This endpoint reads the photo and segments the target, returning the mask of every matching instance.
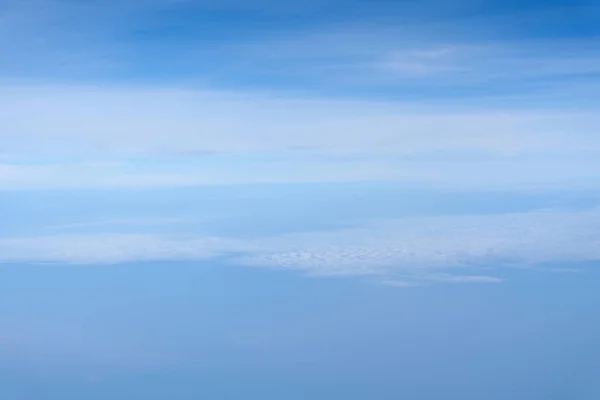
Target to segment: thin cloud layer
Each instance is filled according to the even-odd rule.
[[[597,113],[584,111],[536,110],[488,110],[484,108],[454,108],[395,104],[390,102],[325,100],[283,97],[277,95],[166,89],[105,88],[76,86],[11,86],[0,92],[0,147],[3,153],[0,168],[0,189],[103,187],[154,187],[279,182],[402,180],[445,186],[485,186],[514,187],[532,185],[594,185],[600,169],[600,137],[594,133],[600,119]]]
[[[245,261],[250,264],[303,269],[315,274],[358,274],[406,272],[419,274],[421,270],[469,267],[473,266],[494,267],[508,265],[538,265],[554,263],[596,260],[600,258],[600,232],[597,228],[600,213],[596,210],[588,212],[571,213],[551,212],[538,212],[481,216],[451,216],[403,219],[374,223],[366,227],[343,231],[292,235],[277,240],[282,250],[251,257]]]
[[[600,151],[600,140],[593,133],[600,119],[595,112],[546,110],[536,111],[469,109],[453,109],[369,101],[344,101],[292,98],[270,95],[208,92],[188,90],[108,88],[68,86],[64,87],[8,87],[0,93],[1,139],[3,153],[16,156],[73,156],[78,153],[90,156],[160,156],[228,152],[276,151],[302,148],[332,152],[412,154],[446,151],[469,151],[508,154],[577,151]]]
[[[167,237],[138,234],[91,234],[89,235],[61,235],[41,237],[13,238],[6,238],[0,239],[0,257],[3,262],[38,262],[47,263],[90,264],[112,264],[141,261],[170,260],[168,261],[209,259],[219,256],[235,249],[240,250],[247,248],[244,243],[224,238],[179,236]]]
[[[599,55],[588,17],[599,10],[594,5],[570,5],[566,8],[581,26],[577,35],[555,36],[540,33],[539,21],[563,24],[564,14],[551,6],[535,11],[492,3],[483,14],[478,2],[346,2],[315,0],[293,5],[270,1],[255,2],[198,0],[106,1],[75,2],[50,0],[4,1],[0,18],[0,51],[6,60],[0,67],[0,190],[127,187],[164,187],[239,183],[397,180],[440,186],[501,187],[566,186],[569,182],[590,187],[600,180],[600,142],[597,106]]]
[[[600,211],[592,210],[576,212],[544,211],[480,216],[451,216],[417,217],[372,222],[358,228],[309,233],[299,233],[245,240],[217,237],[94,234],[44,237],[10,238],[0,239],[0,261],[5,262],[31,262],[89,264],[115,264],[127,262],[161,260],[173,261],[208,260],[225,256],[229,263],[254,267],[297,270],[313,276],[376,276],[381,278],[383,283],[396,286],[407,284],[442,283],[498,283],[502,277],[490,276],[485,271],[501,272],[504,267],[541,267],[545,265],[600,260]],[[473,274],[473,270],[485,272]]]

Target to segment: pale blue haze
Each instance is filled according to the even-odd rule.
[[[600,272],[600,4],[596,1],[431,0],[415,1],[309,0],[301,2],[221,0],[0,0],[0,400],[219,400],[274,399],[355,400],[594,400],[600,397]]]

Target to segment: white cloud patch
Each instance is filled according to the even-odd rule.
[[[456,284],[479,283],[486,283],[491,284],[504,282],[504,279],[492,276],[479,275],[475,276],[469,275],[434,274],[433,274],[429,276],[421,276],[417,279],[410,281],[385,278],[379,281],[379,283],[386,286],[399,287],[416,287],[440,283],[452,283]]]
[[[253,265],[301,269],[317,275],[407,274],[413,276],[424,274],[430,279],[447,280],[452,279],[443,275],[430,275],[435,271],[449,268],[482,267],[490,268],[511,265],[539,265],[547,263],[600,260],[600,212],[595,210],[588,212],[538,212],[481,216],[448,216],[407,218],[373,223],[361,228],[310,234],[293,234],[275,239],[271,246],[278,250],[269,253],[249,256],[242,262]],[[474,281],[476,277],[461,278]]]
[[[156,236],[140,234],[89,234],[87,235],[62,235],[37,237],[5,238],[0,239],[0,259],[4,262],[33,262],[83,264],[111,264],[141,261],[170,260],[194,260],[214,258],[233,250],[249,250],[246,244],[224,238],[179,236]]]
[[[479,88],[486,92],[522,93],[551,95],[557,84],[573,81],[574,76],[588,82],[597,82],[591,75],[600,72],[600,58],[594,38],[538,38],[523,37],[518,40],[507,40],[504,35],[495,36],[491,24],[520,25],[529,23],[518,19],[518,14],[513,14],[510,21],[470,20],[467,27],[455,21],[444,24],[421,24],[417,20],[403,26],[376,25],[365,23],[338,25],[308,31],[292,32],[272,38],[234,43],[230,51],[236,60],[243,60],[254,68],[262,67],[281,75],[298,77],[334,86],[406,88],[418,91],[428,87],[431,93],[439,94],[450,88]],[[543,88],[521,85],[519,79],[543,79]]]
[[[442,188],[593,188],[600,184],[600,117],[593,102],[576,102],[596,93],[600,61],[596,42],[584,39],[496,41],[487,36],[489,21],[469,21],[482,35],[463,34],[456,21],[440,24],[417,21],[402,28],[347,22],[306,31],[270,32],[195,46],[192,36],[170,50],[169,56],[137,46],[138,32],[155,29],[151,15],[167,8],[185,10],[185,4],[166,0],[111,2],[77,5],[51,0],[9,1],[4,5],[0,19],[0,48],[7,61],[0,68],[0,190],[98,188],[132,188],[302,182],[400,181]],[[40,260],[109,262],[157,258],[196,259],[232,250],[248,253],[239,262],[301,269],[314,274],[384,274],[400,265],[459,266],[463,260],[488,260],[497,257],[531,257],[538,243],[552,241],[552,251],[567,250],[562,233],[530,233],[525,226],[514,226],[515,232],[503,234],[502,221],[492,220],[435,220],[449,229],[443,234],[422,231],[432,220],[421,220],[409,229],[410,220],[375,224],[355,230],[263,239],[246,243],[226,240],[216,246],[211,239],[189,237],[103,236],[2,239],[3,258],[17,260],[35,254]],[[163,86],[90,83],[100,70],[130,75],[151,61],[164,63],[165,70],[202,70],[181,85],[165,79]],[[386,96],[411,100],[393,101],[327,99],[293,94],[294,82],[326,88],[328,93],[352,93],[357,99],[364,87]],[[237,82],[278,81],[261,92],[198,89],[215,68]],[[453,98],[459,92],[461,106],[439,100]],[[60,84],[61,77],[89,84]],[[464,227],[469,225],[481,227],[483,236]],[[222,65],[237,65],[229,76]],[[252,7],[233,1],[227,7]],[[583,253],[581,247],[572,250],[576,259]],[[498,90],[508,97],[499,102]],[[561,260],[571,255],[552,254]],[[506,238],[516,232],[521,239]]]
[[[599,118],[596,112],[574,111],[531,111],[439,108],[381,102],[321,100],[285,97],[265,94],[210,92],[168,88],[140,89],[120,87],[112,88],[65,86],[31,87],[0,87],[0,143],[4,152],[16,155],[68,155],[83,154],[89,156],[182,155],[225,152],[277,151],[301,148],[331,152],[415,154],[437,151],[480,151],[501,154],[515,154],[546,151],[575,151],[584,149],[600,151],[600,142],[592,134]]]
[[[0,168],[0,189],[86,187],[151,187],[280,182],[399,180],[423,182],[440,186],[560,186],[573,182],[586,186],[598,182],[600,167],[600,136],[595,132],[600,120],[598,113],[589,111],[527,110],[434,107],[371,101],[349,101],[283,97],[269,94],[198,91],[173,88],[149,88],[62,86],[2,86],[0,90],[0,146],[3,158]]]
[[[225,255],[232,264],[265,268],[297,270],[313,276],[376,276],[391,285],[445,283],[499,283],[503,278],[489,275],[489,271],[501,272],[504,267],[527,266],[531,267],[600,260],[600,210],[575,212],[547,211],[492,215],[415,217],[372,222],[358,228],[309,233],[299,233],[245,240],[215,237],[94,234],[44,237],[0,238],[0,260],[4,262],[44,262],[82,264],[98,264],[156,260],[200,260]]]
[[[67,229],[92,228],[102,227],[127,226],[135,227],[136,226],[162,226],[172,224],[179,224],[196,223],[211,219],[210,217],[196,218],[184,218],[180,217],[178,218],[125,218],[105,219],[101,219],[94,221],[75,223],[53,226],[49,228],[63,230]]]
[[[284,151],[277,156],[273,154],[268,156],[241,154],[227,154],[211,156],[207,159],[188,158],[183,164],[173,159],[146,159],[139,162],[134,161],[117,166],[105,165],[101,163],[48,163],[31,166],[21,164],[15,165],[5,164],[0,171],[0,190],[98,188],[102,189],[125,188],[129,189],[183,187],[187,186],[319,182],[337,182],[383,180],[424,181],[438,178],[438,174],[425,166],[411,166],[393,165],[386,161],[330,159],[320,155],[316,161],[309,154],[304,160],[296,154]]]
[[[347,21],[308,30],[291,28],[211,41],[194,30],[168,50],[139,43],[139,32],[161,28],[154,17],[166,9],[193,12],[219,6],[210,1],[178,2],[163,0],[73,4],[55,0],[7,1],[0,16],[0,50],[6,60],[0,68],[0,189],[111,187],[159,187],[242,183],[390,180],[418,181],[440,186],[563,186],[570,181],[587,186],[600,181],[600,117],[595,103],[600,65],[596,41],[586,39],[497,41],[485,35],[490,21],[470,21],[482,35],[466,34],[455,20],[440,24],[417,21],[400,28]],[[148,64],[159,70],[194,72],[166,77],[161,86],[116,84],[145,70]],[[230,91],[207,89],[214,74],[223,82],[278,82],[264,85],[259,93],[238,88]],[[246,4],[228,0],[226,7],[284,11],[271,1]],[[365,87],[371,93],[405,100],[379,101],[363,98]],[[335,99],[306,94],[315,86],[339,98]],[[180,159],[194,160],[195,164],[173,167]],[[338,100],[350,93],[355,100]],[[311,9],[318,1],[299,7]],[[349,163],[344,157],[359,158]],[[279,158],[278,163],[263,159]]]
[[[434,276],[430,279],[437,282],[460,283],[499,283],[504,281],[503,279],[491,276],[484,276],[454,275],[456,276],[448,275],[442,275],[440,276]]]

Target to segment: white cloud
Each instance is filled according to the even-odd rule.
[[[379,281],[379,283],[386,286],[399,287],[415,287],[428,285],[436,283],[454,283],[458,284],[465,283],[499,283],[504,282],[504,279],[492,276],[477,275],[479,276],[465,275],[437,274],[433,274],[430,276],[421,276],[416,280],[411,281],[392,279],[383,279]]]
[[[439,24],[418,21],[402,26],[362,23],[348,23],[305,31],[286,32],[275,37],[244,40],[231,44],[231,51],[235,60],[243,60],[254,68],[260,67],[284,76],[299,77],[329,85],[341,84],[353,87],[383,87],[414,90],[429,88],[429,93],[440,94],[450,87],[466,89],[475,87],[493,92],[498,89],[514,93],[540,93],[540,88],[520,84],[519,80],[535,78],[544,80],[544,88],[549,89],[559,82],[572,82],[574,77],[590,82],[598,81],[588,75],[600,72],[600,58],[594,38],[558,38],[522,37],[517,40],[494,35],[488,20],[470,20],[468,26],[461,25],[457,20]],[[517,26],[525,21],[513,21]],[[542,95],[536,100],[544,101]]]
[[[454,283],[500,283],[504,281],[503,279],[491,276],[470,276],[468,275],[464,276],[458,275],[454,276],[445,274],[447,275],[435,276],[431,277],[430,280],[441,282]]]
[[[230,263],[254,267],[297,270],[313,276],[376,276],[393,285],[403,282],[407,284],[454,283],[496,283],[502,281],[501,277],[473,274],[473,270],[493,270],[500,273],[504,267],[550,265],[547,270],[554,271],[556,264],[600,260],[600,210],[578,212],[546,211],[492,215],[414,217],[394,220],[375,221],[358,228],[309,233],[298,233],[244,240],[216,237],[94,234],[40,237],[0,238],[0,262],[45,262],[83,264],[98,264],[158,260],[202,260],[227,255]]]
[[[600,142],[593,133],[600,117],[595,112],[544,110],[535,111],[503,109],[453,109],[371,101],[346,101],[283,97],[265,94],[212,92],[164,88],[149,89],[64,86],[37,87],[7,86],[0,88],[0,142],[4,153],[19,155],[74,155],[79,153],[86,155],[179,155],[217,152],[276,151],[298,148],[306,148],[331,152],[385,152],[395,154],[410,154],[435,151],[483,151],[502,154],[528,152],[582,150],[600,151]]]
[[[439,9],[441,3],[425,7],[415,16],[414,4],[377,5],[373,9],[385,15],[391,12],[406,23],[386,24],[374,15],[361,19],[339,17],[302,30],[294,22],[288,26],[264,24],[264,30],[253,24],[238,24],[241,34],[229,39],[193,29],[182,29],[181,41],[172,41],[166,46],[150,41],[140,41],[139,32],[164,29],[164,11],[202,16],[202,10],[235,9],[250,12],[259,10],[262,17],[269,16],[276,19],[290,12],[316,10],[329,0],[313,0],[291,4],[270,0],[246,2],[237,0],[217,1],[194,0],[190,1],[153,0],[143,1],[93,1],[77,3],[53,0],[5,0],[0,18],[0,50],[7,60],[0,67],[0,76],[74,79],[83,76],[131,76],[132,72],[147,71],[145,65],[151,63],[163,66],[177,75],[205,82],[215,76],[226,77],[229,70],[247,82],[257,78],[284,78],[332,86],[372,86],[382,89],[393,87],[413,91],[415,82],[441,93],[448,86],[459,87],[466,84],[501,84],[501,89],[515,92],[532,91],[517,83],[519,79],[537,77],[568,81],[574,76],[591,81],[600,68],[595,39],[530,39],[524,30],[516,40],[496,40],[505,36],[505,26],[530,26],[532,14],[516,12],[502,15],[428,20],[429,8]],[[179,20],[183,27],[191,22]],[[246,29],[252,29],[252,34],[244,35]],[[589,12],[598,12],[593,6]]]
[[[4,262],[33,262],[83,264],[108,264],[141,261],[168,260],[193,260],[214,258],[233,250],[241,251],[249,248],[246,244],[224,238],[179,236],[156,236],[140,234],[91,234],[87,235],[64,235],[16,238],[0,238],[0,259]]]
[[[271,246],[275,251],[247,257],[243,262],[252,265],[305,270],[312,274],[406,274],[418,276],[421,272],[431,276],[427,279],[450,279],[440,275],[430,275],[438,269],[461,268],[473,266],[534,265],[553,263],[596,260],[600,259],[600,212],[595,210],[587,212],[538,212],[481,216],[449,216],[408,218],[389,221],[375,222],[365,227],[348,230],[307,234],[294,234],[273,239]]]
[[[409,180],[445,186],[490,186],[564,185],[570,182],[588,185],[598,181],[600,168],[600,137],[594,132],[600,121],[597,113],[584,111],[455,109],[396,104],[388,102],[327,100],[283,97],[266,94],[212,92],[165,88],[148,88],[60,86],[5,86],[0,88],[0,146],[3,152],[3,163],[0,169],[0,189],[20,188],[166,186],[276,182],[383,180]]]
[[[169,48],[169,57],[138,44],[138,32],[156,27],[152,14],[171,7],[183,11],[188,3],[163,0],[72,4],[53,0],[7,1],[0,19],[0,51],[8,61],[0,67],[0,189],[108,187],[153,187],[272,182],[403,180],[445,186],[507,187],[563,186],[570,182],[588,186],[600,181],[600,137],[596,131],[600,118],[592,101],[574,102],[577,98],[595,98],[596,80],[591,76],[600,71],[596,42],[576,39],[560,42],[539,40],[495,41],[488,37],[461,36],[455,21],[446,26],[418,21],[403,28],[347,22],[308,30],[287,29],[228,40],[193,45],[197,37],[186,37],[185,44]],[[171,68],[196,71],[177,83],[165,79],[162,86],[116,84],[105,76],[130,76],[148,63],[161,61]],[[228,75],[222,65],[237,65],[223,81],[249,82],[274,80],[278,85],[265,85],[264,92],[206,90],[206,78],[216,71]],[[358,99],[363,89],[412,101],[338,100],[292,94],[294,85],[324,88],[327,93],[351,93]],[[226,6],[285,11],[271,1],[248,4],[229,0]],[[501,101],[481,94],[499,90],[508,97]],[[170,164],[182,159],[198,161],[178,168]],[[194,1],[195,6],[216,7],[216,2]],[[531,78],[544,80],[542,85],[529,85]],[[279,162],[261,162],[270,157],[279,157]],[[351,155],[361,161],[339,161]],[[102,84],[91,83],[99,76],[103,76]],[[301,6],[311,8],[318,0]],[[83,84],[60,84],[66,80]]]
[[[196,223],[210,219],[210,217],[197,218],[199,217],[189,218],[176,217],[174,218],[125,218],[105,219],[101,219],[93,221],[52,226],[51,229],[70,229],[87,228],[102,227],[125,226],[163,226],[173,224],[177,224]]]
[[[589,134],[599,119],[596,113],[576,112],[505,111],[424,109],[390,103],[299,99],[253,94],[220,93],[171,89],[143,89],[76,87],[4,87],[0,92],[0,139],[3,151],[15,154],[82,154],[146,155],[190,154],[204,152],[262,151],[307,148],[329,151],[377,151],[406,154],[431,151],[468,150],[506,153],[579,148],[585,144],[598,151],[600,144]]]
[[[115,165],[109,163],[52,162],[32,164],[0,164],[0,190],[101,188],[105,189],[120,188],[161,188],[206,185],[222,185],[276,183],[335,182],[380,180],[427,180],[438,177],[436,173],[423,166],[412,166],[392,165],[386,161],[334,158],[297,154],[292,151],[283,151],[277,154],[273,153],[267,155],[245,154],[231,154],[213,155],[207,158],[184,157],[182,163],[175,158],[148,158]]]
[[[416,287],[425,285],[423,283],[409,282],[397,280],[389,279],[384,279],[379,282],[379,283],[386,286],[397,287]]]

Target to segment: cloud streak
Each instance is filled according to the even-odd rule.
[[[168,236],[121,234],[94,234],[38,237],[0,238],[0,262],[33,262],[87,264],[95,265],[157,260],[170,261],[207,260],[225,256],[229,263],[251,267],[301,271],[312,276],[345,276],[380,277],[383,283],[398,286],[400,281],[405,284],[460,283],[499,283],[503,278],[484,274],[472,274],[473,270],[502,272],[503,268],[527,266],[554,269],[556,264],[600,260],[600,210],[571,212],[561,211],[542,211],[481,216],[447,216],[413,217],[394,220],[374,221],[357,228],[311,233],[299,233],[251,239],[233,239],[224,237]]]
[[[0,92],[2,143],[3,152],[20,152],[73,153],[77,151],[129,155],[158,155],[197,152],[225,152],[283,150],[302,147],[332,151],[380,151],[404,154],[419,152],[465,150],[507,153],[531,151],[549,151],[589,149],[600,151],[600,144],[591,133],[599,118],[593,112],[547,110],[533,111],[470,109],[462,109],[369,101],[341,101],[283,97],[278,95],[226,92],[217,92],[162,88],[150,89],[63,86],[36,87],[8,86]]]
[[[0,190],[75,188],[169,187],[214,184],[234,184],[394,180],[446,187],[564,187],[571,184],[592,187],[600,180],[600,141],[596,94],[599,84],[600,60],[595,37],[580,35],[559,38],[526,33],[507,35],[498,27],[527,25],[542,14],[514,10],[509,22],[493,12],[474,18],[471,2],[459,2],[450,8],[432,0],[426,6],[405,3],[371,6],[359,2],[346,5],[353,11],[343,15],[326,14],[332,2],[317,0],[298,6],[281,6],[269,0],[248,4],[234,0],[219,5],[212,1],[91,2],[82,4],[52,0],[10,1],[5,2],[0,19],[0,50],[7,60],[0,69]],[[309,21],[316,13],[325,17],[318,24],[287,23],[287,18]],[[240,8],[259,19],[229,20]],[[559,23],[560,10],[543,10],[546,19]],[[384,17],[392,15],[406,19],[407,24],[389,24]],[[597,7],[577,7],[577,12],[597,12]],[[213,29],[199,29],[200,21],[212,24]]]
[[[91,86],[12,86],[0,89],[0,143],[4,160],[0,168],[0,189],[70,187],[184,186],[204,184],[369,180],[403,180],[427,182],[439,185],[478,185],[494,183],[500,186],[565,184],[570,181],[588,185],[598,179],[600,140],[594,129],[600,122],[597,113],[583,111],[537,110],[490,110],[483,108],[455,108],[370,101],[349,101],[286,97],[273,94],[199,91],[170,88],[95,87]]]

